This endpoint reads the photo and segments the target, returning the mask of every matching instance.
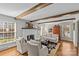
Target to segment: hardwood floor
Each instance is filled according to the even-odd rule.
[[[1,51],[0,52],[0,56],[27,56],[28,55],[27,52],[23,54],[23,55],[19,53],[16,49],[16,47],[14,47]]]
[[[6,50],[4,50],[0,52],[0,56],[17,56],[21,54],[18,52],[17,53],[16,47],[11,47],[13,48],[10,48]]]
[[[77,55],[76,48],[73,46],[72,42],[63,41],[62,40],[61,45],[56,54],[56,56],[76,56]],[[25,53],[26,54],[22,55],[16,50],[16,47],[11,47],[13,48],[10,48],[6,50],[0,52],[0,56],[27,56],[29,54]],[[51,54],[52,56],[52,53]]]
[[[59,49],[60,50],[58,50],[56,55],[59,56],[77,56],[77,50],[74,46],[72,42],[64,41],[62,41],[61,45]]]

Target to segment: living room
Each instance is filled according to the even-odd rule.
[[[53,3],[55,4],[51,3],[38,3],[40,4],[36,3],[14,3],[16,4],[2,3],[4,4],[0,4],[0,34],[0,56],[15,56],[19,55],[21,56],[25,55],[23,56],[53,56],[57,55],[57,53],[59,49],[62,44],[63,40],[64,41],[72,42],[73,44],[73,48],[77,47],[78,45],[78,27],[79,29],[78,25],[79,13],[78,15],[79,11],[78,9],[79,5],[79,4],[64,4],[58,3],[60,4]],[[78,52],[73,52],[75,53],[70,54],[71,55],[77,55],[76,53]],[[63,54],[65,55],[69,55],[69,54]],[[64,7],[65,5],[65,9]],[[76,51],[76,49],[74,50]],[[11,52],[12,51],[14,52]]]

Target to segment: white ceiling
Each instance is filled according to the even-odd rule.
[[[37,19],[41,18],[55,15],[63,13],[72,11],[79,10],[79,4],[75,3],[69,3],[71,4],[66,3],[60,4],[62,3],[55,3],[53,4],[52,4],[42,9],[32,13],[22,18],[23,19],[28,20],[28,21]],[[15,17],[25,11],[31,8],[31,7],[36,5],[38,3],[3,3],[1,4],[0,2],[0,14],[2,14],[10,16]]]
[[[15,17],[25,11],[29,9],[33,6],[37,4],[31,3],[0,3],[0,14],[2,14],[10,16]]]
[[[67,4],[53,4],[46,7],[33,13],[28,15],[28,16],[22,18],[28,20],[32,20],[39,19],[45,17],[52,16],[63,13],[67,12],[76,11],[74,10],[79,10],[79,4],[75,3],[77,4],[69,4],[65,3]]]

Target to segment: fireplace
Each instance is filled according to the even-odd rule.
[[[28,41],[36,39],[34,37],[34,36],[35,35],[27,35],[27,39]]]

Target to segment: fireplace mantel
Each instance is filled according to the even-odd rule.
[[[37,28],[21,28],[24,29],[32,29],[35,30],[33,29],[38,30]]]
[[[23,32],[23,37],[26,38],[27,38],[28,35],[34,35],[35,39],[39,37],[40,34],[38,29],[24,29],[22,30]]]

